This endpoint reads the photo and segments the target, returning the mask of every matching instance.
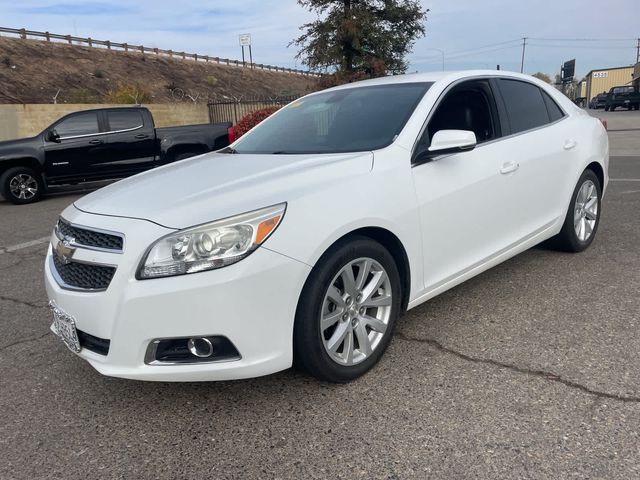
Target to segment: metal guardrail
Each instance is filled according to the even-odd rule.
[[[39,39],[43,39],[48,42],[57,41],[61,41],[70,44],[76,43],[86,45],[90,47],[104,47],[110,50],[129,52],[138,52],[142,54],[150,54],[167,56],[178,59],[209,62],[225,65],[270,71],[279,72],[318,77],[323,74],[314,72],[275,66],[266,64],[250,63],[239,60],[185,52],[146,47],[142,45],[136,45],[125,43],[113,42],[109,40],[99,40],[68,35],[64,35],[47,32],[0,27],[0,33],[5,33],[19,36],[22,39],[34,38]]]
[[[231,122],[235,125],[239,120],[249,113],[271,106],[283,106],[295,100],[301,96],[293,95],[291,96],[265,97],[257,97],[225,101],[212,101],[208,102],[209,118],[211,123]]]

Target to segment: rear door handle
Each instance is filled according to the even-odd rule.
[[[568,139],[567,141],[566,139],[563,148],[566,150],[570,150],[576,147],[577,143],[576,141],[572,139]]]
[[[104,143],[103,140],[98,139],[94,139],[94,140],[89,141],[89,144],[94,145],[99,145]]]
[[[133,138],[140,139],[144,139],[149,137],[149,135],[147,134],[138,134]]]
[[[500,170],[501,175],[502,174],[507,174],[515,171],[519,168],[519,164],[516,162],[505,162]]]

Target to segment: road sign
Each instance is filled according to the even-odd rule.
[[[245,46],[251,46],[251,34],[240,34],[239,36],[239,40],[240,46],[244,47]]]

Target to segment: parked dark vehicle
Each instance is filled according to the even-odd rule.
[[[630,86],[617,86],[612,88],[611,88],[607,95],[605,107],[605,111],[613,111],[618,107],[628,108],[627,110],[635,109],[636,110],[640,109],[640,93],[636,87]]]
[[[47,187],[103,180],[122,178],[165,164],[225,147],[230,143],[231,123],[193,125],[163,128],[155,128],[153,118],[149,110],[143,107],[98,109],[76,112],[63,117],[35,137],[10,141],[0,142],[0,193],[9,201],[16,204],[26,204],[39,200]]]
[[[607,94],[608,93],[604,92],[603,93],[596,95],[591,101],[589,105],[590,110],[591,109],[596,109],[605,108],[606,102]]]

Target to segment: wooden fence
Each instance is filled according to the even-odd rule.
[[[48,42],[65,42],[69,44],[78,44],[93,47],[106,48],[110,50],[129,52],[137,52],[144,54],[161,55],[184,60],[211,62],[224,65],[279,72],[309,76],[322,76],[322,74],[314,72],[263,64],[244,62],[240,60],[217,57],[205,55],[153,48],[125,43],[119,43],[108,40],[98,40],[90,38],[85,38],[68,35],[63,35],[46,32],[0,27],[0,33],[4,33],[18,36],[22,39],[33,39],[44,40]]]

